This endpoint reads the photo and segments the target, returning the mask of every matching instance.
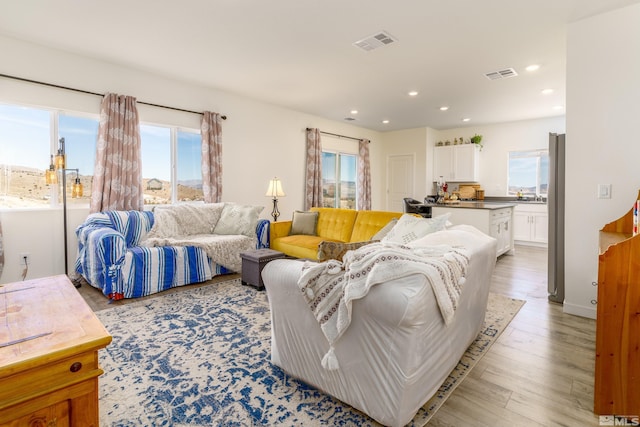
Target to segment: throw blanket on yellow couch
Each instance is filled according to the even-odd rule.
[[[342,262],[331,260],[323,263],[305,262],[298,285],[330,345],[330,349],[322,360],[322,365],[325,369],[334,370],[340,368],[334,352],[334,343],[340,338],[351,322],[352,301],[364,297],[374,285],[415,274],[423,274],[431,285],[445,323],[449,324],[455,313],[465,279],[469,258],[464,250],[444,245],[412,248],[389,242],[371,244],[347,253]]]

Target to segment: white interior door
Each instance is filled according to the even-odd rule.
[[[392,155],[388,157],[387,166],[387,210],[401,213],[404,209],[403,198],[408,197],[413,197],[414,191],[414,171],[415,155],[410,154],[406,155]]]

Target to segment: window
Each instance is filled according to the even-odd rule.
[[[201,140],[200,133],[195,130],[182,130],[174,128],[145,124],[141,124],[140,128],[142,145],[142,165],[144,204],[167,204],[183,201],[203,201],[201,163]]]
[[[71,189],[76,177],[75,171],[67,171],[67,203],[81,203],[86,204],[90,202],[94,169],[97,137],[99,124],[99,120],[93,117],[72,115],[68,114],[60,114],[58,118],[59,135],[65,138],[66,166],[68,168],[78,169],[78,176],[83,186],[83,197],[75,198],[70,197],[71,193]],[[55,144],[56,150],[59,144],[56,140]]]
[[[142,183],[145,205],[170,204],[172,200],[171,147],[171,129],[167,127],[140,124],[140,130],[142,153],[141,157],[142,169]]]
[[[356,209],[356,155],[336,152],[323,151],[322,155],[323,207],[332,207]]]
[[[50,188],[45,184],[44,172],[49,163],[52,144],[51,137],[51,112],[46,110],[0,104],[0,207],[5,208],[43,207],[49,206],[50,194]]]
[[[65,137],[66,167],[79,170],[66,170],[67,203],[88,204],[91,196],[99,122],[98,116],[4,104],[0,104],[0,208],[17,208],[46,207],[58,204],[62,196],[62,185],[59,172],[57,185],[46,185],[44,174],[50,163],[52,154],[56,154],[60,137]],[[168,204],[183,201],[203,201],[201,167],[201,139],[199,130],[144,124],[140,124],[144,204]],[[83,197],[71,198],[71,189],[77,175],[83,185]]]
[[[202,185],[202,168],[201,164],[202,154],[202,139],[200,133],[178,130],[177,135],[177,197],[178,201],[204,201]]]
[[[529,151],[517,151],[509,152],[508,179],[508,195],[516,195],[520,190],[526,196],[547,195],[549,176],[549,157],[548,150],[533,150]]]

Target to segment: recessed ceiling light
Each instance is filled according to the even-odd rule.
[[[384,124],[388,124],[389,122],[389,120],[383,120],[382,123]]]
[[[417,91],[411,91],[407,93],[409,94],[408,95],[413,97],[418,95],[420,93]]]
[[[442,106],[438,109],[440,109],[440,111],[446,111],[450,108],[447,106]]]
[[[356,115],[354,114],[358,114],[358,110],[351,110],[350,113]]]
[[[462,121],[464,122],[468,122],[472,119],[468,118],[463,118]]]
[[[554,91],[553,89],[547,88],[548,89],[544,89],[540,92],[544,95],[548,95],[553,93]]]
[[[562,110],[564,107],[561,105],[557,105],[552,108],[555,110]]]
[[[534,64],[527,66],[525,69],[530,72],[537,71],[540,67],[540,66],[536,64]]]

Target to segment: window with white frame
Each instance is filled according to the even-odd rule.
[[[201,138],[198,130],[188,130],[155,125],[141,124],[140,129],[142,145],[142,166],[144,201],[146,205],[168,204],[178,202],[203,201],[201,162]]]
[[[58,147],[58,135],[65,136],[66,168],[78,168],[77,172],[67,170],[67,193],[71,195],[71,189],[76,177],[82,182],[84,189],[84,196],[76,198],[68,197],[68,203],[88,203],[91,193],[91,183],[93,172],[98,123],[98,117],[86,116],[52,110],[14,105],[0,104],[0,208],[28,208],[47,207],[56,203],[62,192],[62,180],[58,178],[58,183],[47,185],[43,174],[51,162],[51,154],[55,154]]]
[[[356,209],[357,161],[356,155],[353,154],[322,150],[322,193],[322,207],[330,207]]]
[[[85,114],[16,105],[0,104],[0,208],[44,208],[55,205],[61,198],[61,180],[56,184],[46,185],[44,174],[51,161],[51,154],[56,155],[59,137],[65,137],[66,166],[79,171],[67,170],[67,202],[88,204],[91,194],[99,120],[98,115]],[[178,202],[203,200],[201,168],[201,140],[199,130],[146,124],[141,124],[143,192],[146,204],[168,204]],[[77,174],[83,186],[83,196],[79,198],[70,197],[71,189]]]
[[[548,150],[529,150],[527,151],[513,151],[509,152],[508,176],[508,195],[517,195],[520,191],[523,196],[546,196],[548,191],[549,173],[549,155]]]

